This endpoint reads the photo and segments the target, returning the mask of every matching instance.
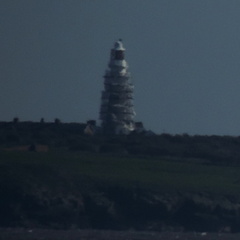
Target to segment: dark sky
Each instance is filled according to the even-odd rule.
[[[127,50],[126,55],[135,88],[135,108],[137,113],[136,120],[143,121],[145,127],[159,133],[183,134],[181,133],[196,134],[240,135],[240,0],[234,0],[48,0],[0,0],[0,120],[11,120],[16,117],[23,121],[29,120],[38,121],[43,117],[47,121],[53,121],[57,118],[64,122],[84,122],[89,119],[98,119],[100,102],[100,95],[103,88],[103,76],[109,60],[109,52],[115,40],[121,37]]]

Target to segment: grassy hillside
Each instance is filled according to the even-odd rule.
[[[214,231],[227,227],[236,230],[239,226],[240,174],[240,166],[215,165],[207,163],[203,160],[177,158],[169,157],[146,157],[122,156],[114,154],[104,154],[84,152],[80,151],[76,152],[54,149],[46,153],[30,152],[0,151],[0,209],[1,213],[0,226],[6,227],[23,226],[27,227],[72,228],[124,229],[155,230],[173,229],[196,230],[209,230]]]
[[[173,136],[168,134],[154,135],[147,132],[140,134],[134,133],[127,136],[103,136],[99,134],[92,136],[86,136],[83,131],[87,124],[71,123],[62,123],[58,119],[51,123],[39,122],[21,122],[17,118],[12,122],[0,122],[0,227],[30,227],[67,229],[74,228],[128,230],[126,229],[168,231],[177,230],[194,231],[240,231],[240,137],[224,136],[190,136],[186,134]]]
[[[28,183],[32,181],[42,184],[56,185],[55,180],[51,177],[57,177],[67,181],[76,181],[80,178],[86,178],[84,185],[88,182],[94,184],[102,185],[100,184],[116,185],[131,189],[134,188],[146,189],[154,191],[174,192],[177,191],[204,191],[223,194],[232,194],[236,195],[240,194],[240,166],[211,165],[201,161],[172,158],[156,157],[147,157],[121,156],[110,154],[102,154],[79,152],[59,151],[55,150],[47,153],[4,151],[0,152],[1,173],[0,178],[1,183],[6,182],[6,177],[13,178],[18,183]],[[12,180],[8,182],[14,183]]]

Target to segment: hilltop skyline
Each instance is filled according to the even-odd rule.
[[[142,121],[147,130],[151,130],[157,133],[215,135],[240,135],[240,109],[238,105],[240,101],[240,2],[236,0],[210,0],[206,1],[192,0],[104,0],[98,1],[78,0],[41,0],[1,0],[0,5],[0,52],[0,72],[1,76],[0,87],[0,121],[10,121],[16,116],[22,121],[39,121],[42,117],[47,122],[58,118],[63,122],[85,122],[90,119],[98,120],[101,95],[104,81],[103,77],[109,58],[109,51],[114,41],[122,37],[126,49],[126,57],[134,86],[134,104],[137,115],[135,121]]]

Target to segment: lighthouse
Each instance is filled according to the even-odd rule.
[[[114,43],[114,47],[111,49],[110,58],[109,64],[104,76],[104,89],[102,92],[101,98],[100,117],[102,130],[104,134],[128,134],[135,129],[135,125],[134,121],[135,113],[133,103],[133,91],[134,87],[131,81],[130,74],[128,70],[128,65],[125,59],[125,49],[121,39],[120,39]]]

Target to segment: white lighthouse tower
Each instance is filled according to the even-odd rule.
[[[125,59],[125,49],[123,45],[121,38],[120,40],[116,41],[113,48],[111,50],[110,60],[106,72],[104,76],[104,89],[102,92],[100,115],[102,129],[104,134],[127,134],[134,130],[134,122],[135,112],[133,106],[133,86],[130,80],[130,74],[128,71],[128,65]]]

